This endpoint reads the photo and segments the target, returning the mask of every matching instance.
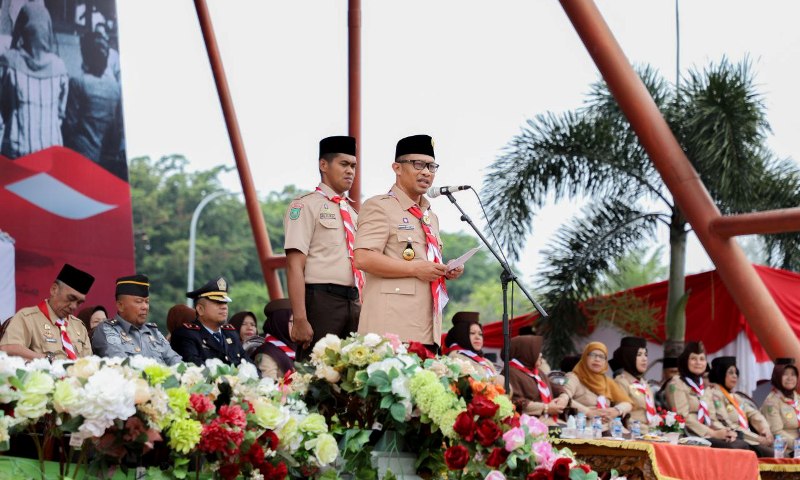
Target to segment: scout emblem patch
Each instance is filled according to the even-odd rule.
[[[413,260],[415,257],[415,253],[412,246],[411,239],[409,238],[406,246],[402,253],[402,256],[404,260],[409,261]]]
[[[290,206],[289,218],[292,220],[295,220],[299,218],[301,211],[303,207],[303,204],[299,202],[293,202]]]

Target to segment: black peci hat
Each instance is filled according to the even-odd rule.
[[[414,135],[399,140],[396,147],[395,159],[408,154],[418,154],[427,155],[435,158],[434,151],[434,141],[429,135]]]
[[[56,280],[61,282],[72,288],[83,295],[89,294],[88,293],[95,280],[93,276],[85,272],[84,272],[69,264],[64,264],[64,265],[56,278]]]
[[[330,136],[322,139],[319,144],[319,156],[320,158],[328,154],[337,154],[356,155],[356,138],[349,136]]]
[[[115,295],[128,295],[145,298],[149,297],[149,287],[150,285],[148,277],[145,275],[137,274],[128,276],[120,277],[116,281]]]
[[[774,362],[775,365],[794,365],[796,360],[792,357],[779,357],[781,358],[776,358]]]

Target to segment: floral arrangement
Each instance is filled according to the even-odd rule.
[[[678,432],[679,433],[684,432],[685,424],[685,419],[680,415],[673,411],[666,410],[659,407],[657,410],[657,415],[654,422],[650,423],[654,430],[666,433]]]
[[[62,477],[75,477],[82,462],[89,462],[89,472],[109,477],[115,468],[146,467],[147,452],[158,453],[161,467],[149,466],[148,478],[190,478],[190,472],[225,479],[339,478],[339,473],[370,479],[378,477],[372,450],[414,454],[418,473],[431,478],[499,479],[592,478],[595,474],[577,462],[567,449],[557,450],[547,441],[547,427],[535,418],[517,414],[502,388],[483,381],[466,359],[434,356],[419,344],[403,345],[397,336],[369,334],[342,339],[330,335],[317,342],[309,360],[281,382],[259,378],[254,366],[245,362],[236,368],[211,359],[201,366],[181,363],[170,368],[143,357],[127,359],[90,357],[68,362],[25,361],[0,353],[0,451],[8,449],[12,434],[28,431],[65,439],[82,454],[72,473],[62,468]],[[70,450],[63,458],[74,458]]]

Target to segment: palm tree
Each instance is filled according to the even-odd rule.
[[[582,109],[558,115],[551,113],[536,116],[513,138],[489,170],[484,182],[484,192],[488,194],[488,220],[499,227],[501,241],[514,259],[518,258],[526,235],[532,232],[535,212],[552,199],[589,199],[588,208],[563,226],[547,249],[541,284],[551,316],[540,325],[549,339],[546,353],[552,361],[575,350],[570,336],[586,327],[586,320],[577,303],[601,291],[601,281],[619,258],[653,240],[659,228],[669,229],[669,293],[667,315],[667,350],[680,348],[685,333],[685,258],[688,224],[606,85],[601,81],[593,84]],[[739,213],[800,205],[800,170],[791,159],[778,159],[764,144],[770,131],[761,94],[757,93],[749,59],[736,64],[724,59],[718,64],[711,64],[702,71],[691,70],[682,81],[679,92],[650,66],[636,69],[722,213]],[[800,235],[793,233],[763,237],[769,265],[800,271]]]

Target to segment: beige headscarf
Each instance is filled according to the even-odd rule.
[[[585,348],[577,365],[574,367],[573,372],[586,387],[597,395],[604,396],[614,403],[625,402],[632,403],[632,401],[625,391],[613,380],[606,376],[605,373],[608,369],[607,361],[603,371],[596,373],[590,370],[587,362],[588,354],[593,351],[598,350],[608,355],[607,347],[602,342],[591,342]]]

